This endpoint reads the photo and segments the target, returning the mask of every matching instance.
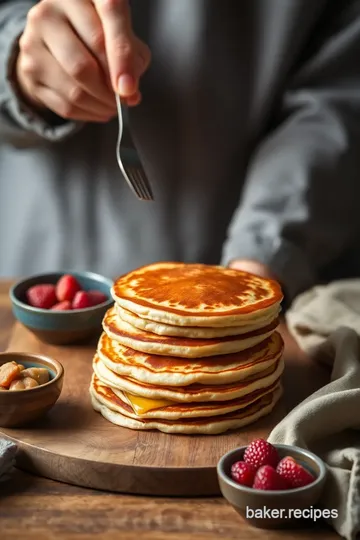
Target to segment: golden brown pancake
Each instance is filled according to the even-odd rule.
[[[224,384],[243,380],[274,365],[283,352],[283,340],[278,332],[274,332],[271,336],[259,344],[245,351],[231,354],[194,359],[187,359],[178,357],[154,355],[140,352],[122,345],[119,341],[112,340],[103,332],[98,344],[97,353],[103,362],[110,370],[119,375],[129,376],[136,380],[156,385],[181,386],[197,383],[204,384]]]
[[[244,272],[218,266],[165,262],[150,265],[133,271],[117,280],[112,289],[113,298],[121,307],[150,320],[177,326],[200,326],[211,327],[238,326],[246,321],[250,324],[260,319],[269,317],[272,313],[276,316],[283,297],[281,289],[277,282]]]
[[[151,354],[176,356],[188,358],[197,358],[238,352],[254,346],[268,338],[275,330],[279,323],[278,319],[274,320],[271,324],[263,328],[238,336],[229,336],[220,338],[206,339],[176,338],[176,337],[162,336],[140,330],[132,326],[118,316],[114,307],[108,310],[103,321],[103,328],[106,334],[112,339],[118,341],[123,345],[136,350]]]
[[[104,384],[111,387],[114,391],[119,390],[123,392],[127,392],[133,395],[153,400],[168,400],[176,402],[193,402],[224,401],[238,398],[260,389],[267,388],[280,378],[283,372],[284,366],[283,358],[279,358],[273,365],[261,372],[255,374],[245,380],[224,384],[217,384],[213,385],[196,383],[184,386],[174,386],[156,385],[139,381],[131,377],[118,375],[108,369],[98,356],[95,356],[93,363],[93,368],[96,375]]]
[[[273,317],[273,315],[267,320],[261,320],[253,324],[244,324],[239,326],[219,327],[199,327],[177,326],[152,321],[139,316],[125,309],[118,305],[114,306],[119,317],[133,326],[141,330],[159,335],[203,339],[208,339],[222,337],[245,334],[269,325],[279,316]]]
[[[153,264],[134,271],[118,279],[111,290],[116,305],[106,313],[103,322],[103,331],[93,363],[94,374],[90,387],[91,398],[94,409],[115,424],[134,429],[156,429],[168,433],[192,433],[215,434],[249,424],[272,410],[282,393],[280,380],[284,367],[282,338],[276,331],[282,294],[279,283],[243,272],[215,266],[169,262]]]
[[[213,417],[192,418],[188,418],[176,420],[166,420],[139,418],[135,419],[123,414],[124,410],[124,402],[112,393],[108,394],[108,390],[103,391],[103,387],[98,387],[94,388],[92,383],[90,389],[92,404],[95,410],[101,413],[104,418],[117,425],[128,428],[138,430],[151,430],[156,429],[165,433],[213,435],[225,432],[229,430],[243,427],[270,413],[278,402],[282,394],[281,386],[279,386],[273,391],[260,398],[248,406],[237,411]],[[117,412],[111,408],[115,403],[121,412]]]
[[[245,396],[231,400],[218,402],[214,401],[204,402],[177,403],[173,402],[164,403],[162,406],[147,410],[142,410],[132,405],[132,398],[137,399],[137,396],[132,396],[120,391],[114,392],[112,388],[106,385],[94,374],[91,384],[96,393],[104,395],[113,404],[108,407],[131,418],[157,418],[161,420],[177,420],[185,418],[199,418],[212,416],[216,416],[242,409],[269,393],[272,393],[279,385],[279,380],[276,380],[271,386],[257,390]]]

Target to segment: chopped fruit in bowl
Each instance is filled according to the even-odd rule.
[[[34,276],[20,281],[13,286],[10,291],[10,295],[14,316],[41,340],[47,343],[64,345],[98,338],[102,328],[102,321],[106,312],[112,305],[111,289],[113,281],[99,275],[88,272],[80,272],[64,273],[59,272]]]
[[[262,465],[255,473],[254,481],[251,487],[254,489],[267,490],[265,491],[276,490],[285,490],[289,488],[287,481],[270,465]]]
[[[59,278],[55,284],[45,283],[41,283],[31,286],[26,291],[26,295],[27,303],[34,308],[43,309],[49,309],[57,311],[62,311],[80,309],[85,309],[109,301],[109,295],[100,290],[84,290],[76,277],[71,274],[64,274]]]
[[[13,391],[18,390],[22,390],[37,387],[50,381],[50,373],[48,369],[43,367],[32,367],[28,368],[22,364],[12,361],[0,365],[0,389]]]
[[[70,301],[66,300],[65,301],[59,302],[52,306],[51,309],[51,310],[60,311],[67,311],[72,309],[72,305]]]
[[[255,478],[256,468],[250,464],[243,461],[237,461],[232,465],[231,470],[231,475],[232,479],[242,485],[252,487]]]
[[[50,284],[39,284],[31,287],[26,291],[26,297],[29,304],[34,307],[42,309],[49,309],[56,304],[58,300],[56,294],[56,289],[54,285]]]
[[[75,276],[68,274],[64,274],[58,281],[56,285],[56,294],[58,302],[62,302],[67,301],[72,302],[77,292],[81,290],[81,286]]]
[[[78,291],[75,296],[72,303],[72,309],[85,309],[91,307],[91,301],[89,296],[87,292],[83,291]]]
[[[279,457],[277,449],[267,441],[263,439],[256,439],[247,447],[244,453],[244,461],[258,468],[264,465],[270,465],[276,467],[279,461]]]
[[[316,478],[291,456],[286,456],[280,459],[279,453],[276,447],[263,439],[256,439],[249,444],[245,449],[243,455],[243,461],[238,461],[233,464],[230,471],[231,477],[234,481],[241,485],[267,491],[272,490],[285,490],[303,487],[313,482]]]
[[[2,352],[0,356],[0,427],[12,428],[28,425],[45,415],[56,404],[62,390],[64,375],[64,367],[56,360],[46,356],[17,352]]]
[[[219,461],[217,467],[217,472],[220,489],[223,495],[239,514],[257,527],[266,528],[274,528],[292,525],[296,519],[295,510],[308,509],[315,506],[319,501],[324,485],[326,477],[326,467],[323,461],[310,451],[295,446],[278,444],[273,445],[263,439],[256,439],[248,445],[237,448],[224,455]],[[265,507],[274,511],[274,516],[259,516]]]
[[[308,471],[291,456],[285,456],[278,464],[276,470],[279,475],[287,481],[288,487],[292,489],[305,486],[312,483],[315,479],[313,475]]]
[[[91,290],[87,292],[91,305],[97,305],[104,302],[108,300],[108,298],[103,292],[96,290]]]

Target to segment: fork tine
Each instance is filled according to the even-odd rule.
[[[143,176],[142,175],[140,169],[136,167],[134,167],[133,171],[134,177],[138,186],[142,193],[144,198],[147,200],[152,200],[151,193],[150,193]]]
[[[139,179],[137,174],[137,170],[135,167],[129,166],[128,168],[127,166],[127,171],[130,177],[132,184],[137,187],[136,188],[139,194],[138,196],[143,200],[148,200],[148,197],[145,189],[144,188],[143,184],[140,179]]]
[[[140,167],[134,167],[134,174],[136,181],[138,185],[141,185],[141,189],[143,193],[146,198],[146,200],[153,200],[153,195],[145,174],[144,170]]]
[[[144,199],[143,194],[138,185],[134,180],[132,175],[130,173],[128,176],[130,180],[131,187],[133,191],[139,199]]]
[[[127,166],[127,172],[133,185],[134,185],[139,195],[139,198],[144,199],[144,195],[141,184],[140,185],[135,175],[135,172],[133,167],[131,166]]]
[[[137,168],[135,168],[134,173],[134,175],[136,179],[138,185],[141,186],[141,190],[144,196],[147,200],[151,200],[151,194],[150,194],[146,184],[140,170]]]
[[[138,169],[138,173],[140,178],[142,182],[147,195],[149,200],[153,200],[153,195],[152,190],[145,173],[144,169],[139,167]]]
[[[126,181],[131,189],[135,194],[138,198],[142,198],[141,192],[138,187],[137,183],[133,181],[128,172],[123,165],[120,159],[118,161],[121,170]]]
[[[132,190],[139,199],[150,201],[150,200],[154,200],[151,188],[145,172],[140,162],[138,166],[137,166],[127,160],[122,161],[121,150],[121,145],[123,133],[123,114],[121,101],[119,95],[115,94],[118,113],[119,128],[116,149],[116,155],[119,167],[126,181]],[[137,152],[130,134],[129,133],[130,145],[137,158]]]

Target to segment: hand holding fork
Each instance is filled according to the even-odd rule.
[[[141,101],[139,86],[140,78],[150,64],[150,50],[134,33],[132,27],[129,0],[43,0],[34,4],[28,12],[25,28],[19,40],[18,54],[12,67],[12,80],[21,97],[34,109],[44,113],[52,111],[62,118],[84,122],[108,122],[117,112],[114,91],[128,107],[136,105]],[[134,191],[143,198],[149,198],[150,191],[141,185]],[[138,178],[138,170],[134,176]]]

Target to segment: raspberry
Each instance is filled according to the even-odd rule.
[[[305,486],[311,483],[315,480],[314,476],[311,474],[291,457],[287,456],[282,459],[279,463],[276,469],[279,475],[285,479],[289,485],[290,488],[297,488]]]
[[[55,289],[55,285],[49,284],[40,284],[30,287],[26,292],[26,296],[29,304],[34,307],[44,309],[50,309],[57,301]]]
[[[256,471],[255,467],[243,461],[238,461],[233,464],[231,468],[231,476],[234,481],[242,485],[246,486],[251,487],[253,483]]]
[[[95,290],[91,290],[87,292],[92,305],[94,306],[104,302],[108,300],[108,296],[107,296],[103,293],[101,291]]]
[[[74,298],[76,293],[82,289],[76,278],[70,274],[66,274],[61,277],[58,281],[56,287],[56,295],[59,302],[68,301],[72,302]]]
[[[276,448],[269,443],[263,439],[256,439],[247,447],[244,453],[244,461],[252,465],[257,469],[264,465],[270,465],[275,468],[279,461],[279,457]]]
[[[71,302],[67,300],[65,300],[54,305],[51,309],[51,310],[60,311],[71,310],[72,308]]]
[[[78,291],[76,294],[72,303],[72,308],[75,309],[82,309],[87,308],[92,306],[88,293],[84,291]]]
[[[256,473],[252,487],[255,489],[264,490],[276,490],[276,491],[288,489],[288,485],[286,480],[281,476],[277,472],[272,466],[268,465],[264,465],[259,468]]]

